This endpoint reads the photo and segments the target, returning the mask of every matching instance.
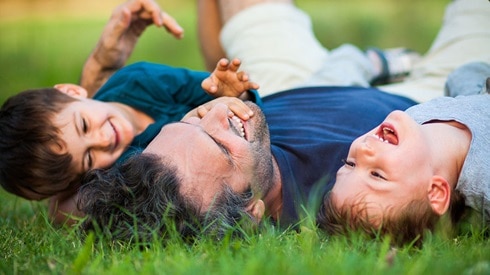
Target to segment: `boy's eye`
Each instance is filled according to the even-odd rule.
[[[344,164],[345,165],[351,167],[355,167],[355,166],[354,162],[349,161],[345,159],[342,159],[342,161]]]

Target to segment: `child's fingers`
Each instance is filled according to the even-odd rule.
[[[238,80],[243,81],[241,82],[245,82],[249,80],[249,78],[248,74],[242,71],[240,72],[238,72],[237,75]]]
[[[232,101],[228,103],[228,106],[231,111],[238,117],[243,120],[248,120],[252,115],[253,117],[253,112],[243,101],[239,100],[235,101]]]
[[[216,70],[222,71],[226,71],[228,68],[229,64],[229,60],[225,58],[223,58],[219,60],[216,67]]]
[[[201,86],[207,93],[212,95],[216,93],[218,89],[214,82],[211,78],[207,78],[202,81]]]
[[[236,58],[234,58],[231,62],[228,67],[230,71],[237,72],[241,64],[241,63],[240,59]]]
[[[203,118],[208,112],[209,111],[207,107],[204,105],[200,105],[202,106],[197,107],[197,114],[199,118]]]
[[[257,83],[253,82],[249,82],[249,86],[250,85],[248,89],[251,90],[249,89],[258,90],[260,87],[261,86]]]

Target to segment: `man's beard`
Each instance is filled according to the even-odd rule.
[[[254,173],[251,184],[252,189],[256,196],[262,198],[268,193],[273,186],[273,159],[270,144],[270,135],[266,119],[263,113],[257,105],[250,102],[245,103],[254,111],[254,121],[253,128],[254,126],[253,136],[248,138],[248,140],[252,140],[251,144],[252,144],[254,160]]]

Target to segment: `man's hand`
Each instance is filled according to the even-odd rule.
[[[173,17],[161,10],[157,3],[152,0],[131,0],[115,8],[94,50],[89,57],[82,72],[81,85],[89,91],[89,96],[93,95],[117,69],[119,69],[124,65],[131,54],[140,36],[149,25],[153,24],[159,27],[163,27],[175,37],[179,39],[183,37],[183,30]]]
[[[249,77],[244,71],[238,72],[241,62],[240,60],[235,58],[230,63],[225,57],[218,62],[216,67],[210,76],[203,81],[201,86],[206,92],[215,97],[227,96],[234,97],[239,97],[244,100],[247,99],[248,95],[247,91],[253,89],[259,89],[259,84],[249,81]]]
[[[201,118],[205,116],[215,105],[219,103],[227,105],[230,111],[229,114],[230,117],[236,116],[241,119],[245,121],[249,119],[253,114],[253,112],[242,100],[235,97],[228,97],[224,96],[213,100],[206,103],[192,110],[184,116],[183,120],[193,116]]]

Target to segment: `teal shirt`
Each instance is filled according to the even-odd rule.
[[[211,74],[208,72],[202,72],[181,68],[172,67],[165,65],[144,62],[140,62],[125,67],[116,72],[101,88],[95,95],[94,99],[106,102],[117,102],[125,104],[141,111],[153,118],[155,122],[139,135],[135,137],[129,148],[123,154],[117,161],[121,161],[125,159],[130,155],[140,151],[145,148],[160,131],[163,126],[172,122],[178,121],[188,112],[198,106],[215,98],[208,95],[201,87],[201,82]],[[256,103],[261,104],[257,91],[251,91],[254,96]]]

